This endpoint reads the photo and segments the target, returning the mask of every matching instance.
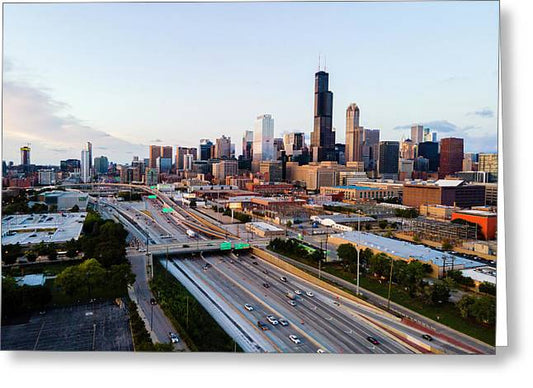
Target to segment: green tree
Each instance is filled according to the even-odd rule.
[[[448,302],[450,295],[450,290],[448,286],[444,283],[443,282],[441,283],[437,283],[432,286],[431,298],[431,302],[434,304],[439,304]]]
[[[357,249],[351,244],[346,243],[348,244],[341,244],[337,249],[337,254],[340,259],[347,264],[350,264],[357,259]]]
[[[448,239],[443,239],[442,242],[442,249],[446,251],[452,250],[453,249],[453,245],[451,243]]]
[[[109,268],[109,276],[108,280],[113,286],[121,288],[125,288],[129,285],[133,284],[135,280],[135,275],[131,271],[131,266],[127,263],[123,263],[125,264],[113,265]]]
[[[25,254],[26,259],[30,262],[35,262],[37,258],[37,254],[33,251],[29,250],[31,251],[26,251]]]
[[[388,223],[386,220],[380,220],[378,224],[379,228],[383,230],[387,227]]]
[[[479,290],[480,292],[495,296],[496,294],[496,285],[485,281],[486,282],[482,282],[479,286]]]

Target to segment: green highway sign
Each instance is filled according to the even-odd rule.
[[[174,211],[173,209],[169,207],[166,207],[162,209],[162,212],[165,213],[170,213]]]
[[[156,186],[150,186],[150,189],[156,189]]]
[[[158,197],[155,195],[149,195],[148,198],[151,199],[155,199]]]
[[[232,246],[231,242],[222,242],[220,245],[220,250],[231,250]]]
[[[239,249],[245,249],[250,248],[250,244],[246,243],[235,243],[234,247],[236,250]]]

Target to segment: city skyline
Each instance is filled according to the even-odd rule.
[[[319,52],[327,58],[327,71],[330,75],[330,90],[334,93],[333,114],[336,142],[345,142],[345,111],[349,104],[356,103],[364,113],[361,126],[381,129],[381,140],[396,141],[409,133],[412,124],[419,123],[439,133],[439,138],[452,136],[465,138],[465,152],[495,152],[497,147],[497,47],[498,3],[480,2],[475,4],[419,3],[410,4],[372,3],[326,4],[320,10],[342,25],[308,32],[300,39],[295,32],[320,15],[311,3],[241,4],[233,9],[233,4],[111,4],[5,5],[3,160],[18,161],[20,146],[29,142],[34,150],[32,162],[38,164],[56,164],[61,159],[77,157],[87,140],[94,144],[93,156],[105,155],[119,163],[129,163],[134,155],[146,157],[149,144],[198,147],[200,138],[216,139],[223,134],[231,137],[240,155],[240,139],[245,130],[251,130],[258,114],[272,114],[276,121],[275,138],[291,131],[303,131],[308,139],[313,127],[313,75],[317,69]],[[213,28],[242,23],[212,40],[192,25],[201,14],[214,23],[214,11],[231,12],[232,20],[218,21]],[[266,16],[273,15],[281,24],[280,29],[267,33],[257,26],[249,38],[240,37],[241,28],[248,27],[257,11]],[[160,19],[157,30],[144,38],[132,33],[133,23],[142,20],[149,25]],[[178,42],[174,52],[167,40],[183,32],[188,27],[186,38]],[[106,25],[117,11],[128,15],[118,26]],[[345,50],[345,43],[353,41],[345,35],[352,27],[358,50]],[[108,34],[112,42],[104,43],[87,35],[97,30],[100,36]],[[66,51],[63,46],[73,43],[82,38],[86,47]],[[421,32],[429,27],[436,36],[446,33],[447,39],[428,38]],[[454,20],[454,28],[449,30],[434,21]],[[271,55],[251,58],[263,50],[258,43],[271,50]],[[87,20],[83,24],[87,31],[75,25],[82,13]],[[184,23],[183,27],[170,26],[178,19]],[[209,58],[218,60],[215,66],[204,62]],[[289,23],[290,14],[298,16],[294,24]],[[351,20],[361,21],[356,26],[346,25]],[[62,36],[65,28],[71,32],[68,37]],[[417,19],[417,29],[408,24]],[[49,18],[36,19],[44,12]],[[396,66],[389,66],[394,57]]]

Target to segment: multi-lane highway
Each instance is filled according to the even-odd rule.
[[[365,305],[326,290],[287,272],[257,257],[241,253],[240,257],[229,254],[212,254],[194,258],[183,256],[170,259],[168,269],[204,306],[226,331],[246,351],[273,352],[321,352],[348,353],[426,353],[431,345],[432,351],[453,354],[463,354],[472,352],[472,348],[439,336],[430,341],[421,337],[425,331],[403,324],[400,320],[377,308]],[[196,221],[185,214],[170,214],[161,212],[162,207],[157,201],[145,201],[137,204],[113,202],[107,202],[107,209],[113,209],[115,215],[126,219],[130,224],[128,229],[135,229],[149,236],[152,244],[175,244],[203,239],[201,235],[192,240],[186,233],[188,223]],[[268,315],[288,321],[287,325],[269,323]],[[294,294],[294,306],[290,304],[287,292]],[[258,327],[257,321],[265,322],[266,331]],[[251,305],[253,309],[246,309],[245,304]],[[312,292],[312,297],[306,291]]]

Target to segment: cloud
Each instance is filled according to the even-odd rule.
[[[150,139],[150,143],[160,143],[164,142],[160,139],[159,138],[151,140]]]
[[[420,123],[416,123],[417,125],[421,125],[435,131],[443,133],[449,133],[456,132],[462,130],[458,126],[446,120],[436,120],[432,121]],[[406,124],[404,125],[399,125],[392,128],[395,130],[403,130],[410,129],[413,124]]]
[[[115,161],[123,163],[131,160],[129,153],[142,156],[147,152],[147,146],[136,144],[120,139],[110,134],[87,125],[81,120],[68,113],[69,105],[64,102],[55,100],[47,89],[39,88],[24,82],[12,81],[4,81],[3,89],[4,95],[4,104],[3,133],[4,137],[3,154],[3,160],[13,160],[17,163],[20,156],[18,150],[22,144],[31,143],[32,151],[32,162],[39,164],[59,164],[59,159],[78,158],[87,141],[91,141],[96,149],[107,149],[108,155]]]
[[[467,113],[467,115],[476,115],[485,118],[490,118],[494,117],[494,111],[488,108],[484,108],[479,110]]]

